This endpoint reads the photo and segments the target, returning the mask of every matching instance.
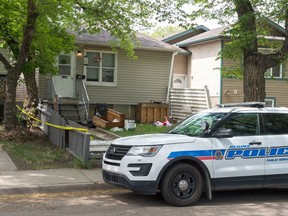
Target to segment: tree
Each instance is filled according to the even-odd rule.
[[[144,33],[153,38],[155,38],[161,40],[166,37],[170,35],[174,34],[178,32],[183,32],[181,31],[186,30],[184,28],[178,25],[167,25],[165,26],[159,26],[155,27],[152,31],[148,31],[144,32]]]
[[[50,73],[57,69],[53,67],[56,55],[60,52],[59,47],[64,51],[71,50],[73,42],[71,34],[69,38],[68,30],[73,30],[78,33],[84,32],[95,33],[105,29],[119,40],[110,45],[115,49],[119,47],[127,52],[129,56],[134,56],[134,48],[138,45],[134,28],[141,26],[146,27],[150,25],[149,19],[153,17],[157,20],[162,20],[168,18],[173,20],[181,10],[177,10],[177,4],[172,1],[161,1],[160,3],[154,0],[108,0],[104,1],[70,0],[7,0],[1,0],[0,5],[0,37],[3,42],[11,51],[14,58],[13,64],[0,53],[0,61],[4,64],[7,71],[7,84],[5,106],[4,117],[5,129],[10,130],[17,126],[16,111],[16,86],[21,72],[24,72],[28,93],[28,98],[27,107],[37,104],[37,89],[33,79],[35,79],[35,68],[39,68],[40,73]]]
[[[288,0],[277,0],[273,1],[267,0],[196,0],[192,1],[184,0],[178,0],[178,3],[182,5],[189,4],[194,5],[192,12],[190,13],[190,17],[193,21],[200,16],[207,19],[218,19],[220,24],[230,27],[225,32],[230,35],[232,41],[225,45],[224,49],[227,53],[223,53],[223,54],[232,58],[240,58],[239,53],[235,50],[240,50],[243,60],[243,83],[244,101],[265,101],[265,81],[264,74],[266,70],[284,61],[288,56]],[[281,45],[275,52],[268,54],[260,53],[258,49],[260,44],[268,43],[268,40],[264,37],[267,33],[263,27],[263,21],[268,18],[279,24],[284,24],[285,32],[285,39]]]
[[[8,45],[12,52],[15,60],[15,64],[11,64],[1,53],[0,55],[0,59],[3,64],[7,70],[7,75],[6,94],[4,116],[5,114],[4,124],[5,122],[5,128],[9,130],[15,127],[17,119],[15,114],[16,112],[16,88],[19,77],[28,57],[29,49],[35,34],[35,27],[36,21],[38,14],[34,0],[28,0],[25,9],[27,15],[24,20],[25,20],[24,31],[18,27],[17,22],[24,23],[21,19],[23,14],[19,13],[16,14],[20,16],[15,16],[15,13],[10,16],[7,12],[7,8],[11,12],[16,8],[21,11],[19,6],[20,2],[13,2],[3,0],[0,6],[0,10],[6,12],[1,15],[0,28],[0,35],[4,40],[4,42]],[[21,44],[18,42],[21,37]],[[20,34],[21,31],[24,34]]]

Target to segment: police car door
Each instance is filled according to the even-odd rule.
[[[286,114],[283,110],[282,113],[262,113],[265,121],[265,136],[267,147],[266,163],[266,167],[265,186],[274,186],[275,184],[287,186],[288,184],[288,125],[287,127],[288,121],[288,114],[286,110]]]
[[[265,144],[265,140],[260,134],[260,124],[259,115],[255,113],[234,113],[222,123],[214,133],[214,135],[222,129],[232,129],[233,133],[233,137],[223,138],[212,137],[212,146],[214,154],[213,166],[214,174],[212,178],[216,189],[233,188],[252,188],[263,185],[264,178]]]

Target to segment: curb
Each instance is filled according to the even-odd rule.
[[[115,186],[104,183],[99,183],[95,182],[97,183],[80,183],[72,184],[46,185],[42,185],[27,187],[1,188],[0,191],[0,195],[12,195],[27,194],[48,193],[68,192],[83,191],[92,191],[109,190],[117,188]]]

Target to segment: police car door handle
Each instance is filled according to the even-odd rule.
[[[248,144],[250,145],[261,145],[263,143],[259,142],[253,141]]]

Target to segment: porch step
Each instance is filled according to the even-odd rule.
[[[62,97],[60,98],[59,99],[59,105],[64,104],[71,105],[75,105],[80,104],[82,103],[78,100],[74,98],[68,98]]]
[[[79,105],[78,103],[73,104],[75,103],[64,103],[59,104],[59,114],[65,118],[76,122],[79,123],[86,123],[87,120],[85,118],[85,107],[84,109],[83,105]]]

